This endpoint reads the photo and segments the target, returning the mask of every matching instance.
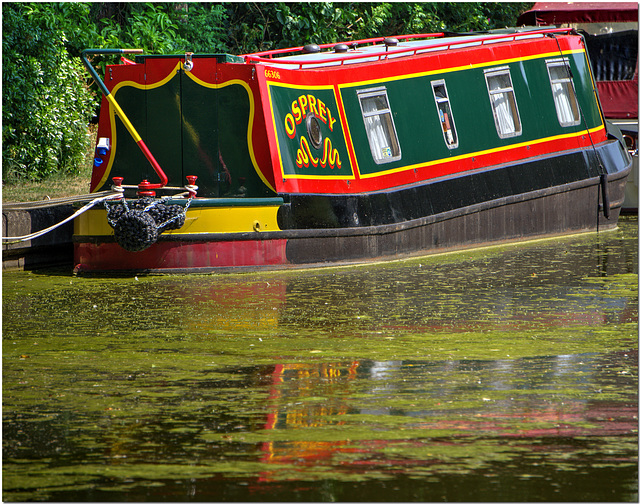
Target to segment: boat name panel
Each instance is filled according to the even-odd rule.
[[[348,179],[353,178],[353,171],[350,164],[341,123],[338,119],[338,106],[334,88],[330,86],[300,89],[302,88],[268,82],[270,106],[272,110],[278,155],[283,178],[333,178]]]

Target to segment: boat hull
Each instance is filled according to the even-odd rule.
[[[630,160],[618,142],[612,141],[590,153],[581,151],[577,159],[583,159],[582,170],[592,175],[560,183],[555,183],[575,160],[570,153],[525,163],[525,169],[536,166],[539,181],[542,166],[555,167],[546,173],[546,181],[536,190],[513,192],[521,165],[501,167],[475,175],[478,179],[474,183],[471,174],[456,179],[456,188],[488,187],[490,179],[497,194],[486,190],[460,196],[461,204],[453,208],[437,210],[412,218],[384,211],[372,220],[381,221],[386,214],[388,222],[372,225],[357,225],[353,222],[343,222],[337,227],[282,229],[274,231],[191,233],[174,232],[160,235],[157,243],[140,252],[128,252],[115,242],[112,235],[90,236],[78,234],[74,237],[76,273],[127,272],[172,273],[289,268],[349,264],[375,260],[388,260],[558,235],[615,229],[624,197],[626,180],[631,168]],[[417,187],[405,188],[394,199],[410,199],[409,194],[425,195],[425,191],[439,192],[451,180],[447,179]],[[281,225],[291,219],[287,205],[282,205],[278,219]],[[325,196],[325,207],[335,209],[345,205]],[[605,175],[598,174],[593,159],[599,159],[609,172]],[[362,207],[362,201],[357,201],[351,205]],[[372,195],[361,195],[363,200]],[[333,211],[334,220],[340,220]],[[435,208],[433,204],[423,208]]]

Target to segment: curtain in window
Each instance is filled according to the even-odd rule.
[[[383,155],[383,152],[387,152],[390,147],[390,143],[385,133],[380,117],[381,116],[370,116],[365,118],[365,124],[369,137],[371,146],[372,154],[375,160],[379,162],[385,157],[390,157]]]
[[[516,131],[515,125],[509,104],[509,92],[502,92],[502,93],[491,94],[492,101],[499,130],[502,136],[514,134]]]
[[[511,91],[506,91],[498,92],[510,86],[510,80],[507,75],[488,76],[488,82],[491,95],[491,100],[494,110],[499,132],[502,136],[512,135],[516,133],[516,126],[510,104],[510,97]]]
[[[365,125],[370,142],[372,154],[377,163],[387,158],[392,156],[392,150],[391,146],[390,135],[382,120],[382,114],[377,115],[369,115],[364,118]],[[362,100],[362,106],[364,114],[374,113],[379,110],[388,108],[383,97],[373,97],[371,98],[366,98]]]
[[[560,124],[564,126],[576,123],[579,119],[578,109],[575,105],[575,98],[569,72],[564,63],[560,65],[550,65],[549,68],[553,96],[556,107],[558,117]]]
[[[578,120],[574,113],[569,96],[568,86],[567,83],[560,82],[552,84],[553,95],[556,106],[559,121],[561,125],[570,124]]]

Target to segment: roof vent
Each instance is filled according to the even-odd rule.
[[[311,54],[320,52],[320,47],[316,44],[308,44],[303,47],[303,52],[306,53]]]
[[[341,43],[340,44],[336,44],[334,47],[335,52],[338,53],[345,53],[347,52],[349,48],[347,44]]]
[[[393,47],[398,45],[398,39],[396,38],[385,38],[384,41],[383,41],[387,49],[391,46]]]

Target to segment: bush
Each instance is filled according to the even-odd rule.
[[[56,27],[55,18],[47,9],[51,4],[2,3],[3,19],[2,61],[3,75],[2,112],[3,124],[2,135],[3,179],[19,179],[38,180],[56,173],[76,173],[83,161],[90,142],[87,128],[94,108],[95,98],[89,90],[83,77],[84,71],[79,58],[71,58],[66,50],[64,33]]]
[[[177,18],[176,27],[183,44],[177,44],[180,50],[198,53],[224,53],[229,51],[226,41],[226,31],[225,27],[228,22],[227,10],[224,4],[210,4],[189,3],[185,4],[177,4],[181,7],[174,10],[172,15]]]

